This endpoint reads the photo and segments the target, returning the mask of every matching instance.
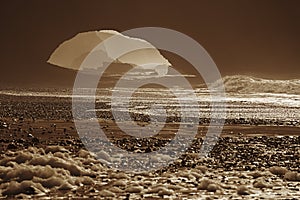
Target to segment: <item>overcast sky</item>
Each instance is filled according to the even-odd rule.
[[[158,1],[128,1],[76,0],[69,1],[53,0],[12,0],[0,2],[1,48],[1,73],[7,73],[8,76],[16,72],[25,73],[42,73],[43,69],[50,66],[46,62],[51,53],[61,42],[72,37],[77,33],[91,30],[112,29],[122,31],[133,28],[147,26],[158,26],[173,29],[186,34],[197,40],[209,53],[214,60],[223,74],[262,74],[262,76],[275,76],[281,78],[300,78],[300,1],[282,0],[225,0],[215,1],[211,0],[203,1],[176,1],[172,0]]]

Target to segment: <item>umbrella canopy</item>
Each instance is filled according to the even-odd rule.
[[[74,69],[78,70],[84,60],[92,51],[97,45],[103,42],[103,44],[100,49],[94,52],[99,57],[101,61],[97,67],[92,66],[89,68],[94,68],[101,67],[105,62],[124,63],[133,65],[143,69],[152,69],[156,71],[159,75],[163,75],[167,74],[168,70],[168,66],[172,66],[171,65],[168,60],[164,58],[156,48],[148,42],[144,40],[136,38],[132,38],[124,35],[116,31],[110,30],[103,30],[99,31],[95,31],[87,32],[80,33],[68,40],[59,45],[52,54],[49,59],[48,63],[62,67]],[[116,59],[113,57],[115,50],[119,47],[114,44],[106,42],[106,39],[113,36],[116,38],[123,44],[139,47],[148,47],[145,49],[141,49],[129,52]]]

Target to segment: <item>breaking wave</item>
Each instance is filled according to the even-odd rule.
[[[271,80],[259,78],[243,75],[235,75],[233,76],[227,76],[223,77],[223,81],[225,89],[227,92],[248,93],[277,93],[296,94],[300,94],[300,79],[286,80]],[[214,83],[213,84],[214,87],[218,87],[221,83],[221,80],[219,80]]]

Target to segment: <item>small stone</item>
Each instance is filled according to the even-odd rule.
[[[245,186],[239,186],[237,189],[237,194],[242,195],[249,195],[250,193],[249,189]]]
[[[110,191],[103,189],[105,190],[100,191],[98,194],[99,196],[106,197],[115,197],[115,194]]]
[[[207,179],[202,179],[200,183],[197,188],[200,190],[207,190],[207,187],[211,184],[213,184],[213,182]]]
[[[158,193],[159,196],[169,195],[173,195],[173,191],[171,190],[167,190],[169,189],[162,188]]]
[[[133,186],[128,188],[127,187],[126,192],[135,193],[141,193],[143,189],[143,187],[139,186]]]
[[[215,184],[209,184],[207,187],[207,191],[210,192],[215,192],[219,189],[217,185]]]
[[[284,175],[284,179],[290,181],[300,181],[300,173],[294,172],[288,172]]]
[[[287,174],[288,170],[287,169],[283,167],[274,166],[269,169],[269,170],[272,174],[281,176],[285,175],[286,172]]]
[[[260,180],[256,182],[252,185],[256,188],[260,188],[260,189],[264,188],[268,188],[270,186],[268,185],[263,181]]]

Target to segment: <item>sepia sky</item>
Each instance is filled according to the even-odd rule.
[[[53,0],[9,0],[0,2],[0,22],[1,30],[0,34],[1,50],[0,58],[1,62],[1,74],[7,77],[14,76],[19,77],[32,74],[38,76],[50,69],[51,65],[46,63],[50,55],[61,42],[72,37],[77,33],[92,30],[111,29],[122,31],[133,28],[148,26],[155,26],[173,29],[186,34],[198,41],[209,53],[216,63],[223,75],[234,74],[243,74],[258,75],[263,77],[286,78],[300,78],[300,1],[294,0],[238,0],[176,1],[172,0],[160,1],[149,1],[129,0],[123,1],[103,0],[67,0],[63,1]]]

